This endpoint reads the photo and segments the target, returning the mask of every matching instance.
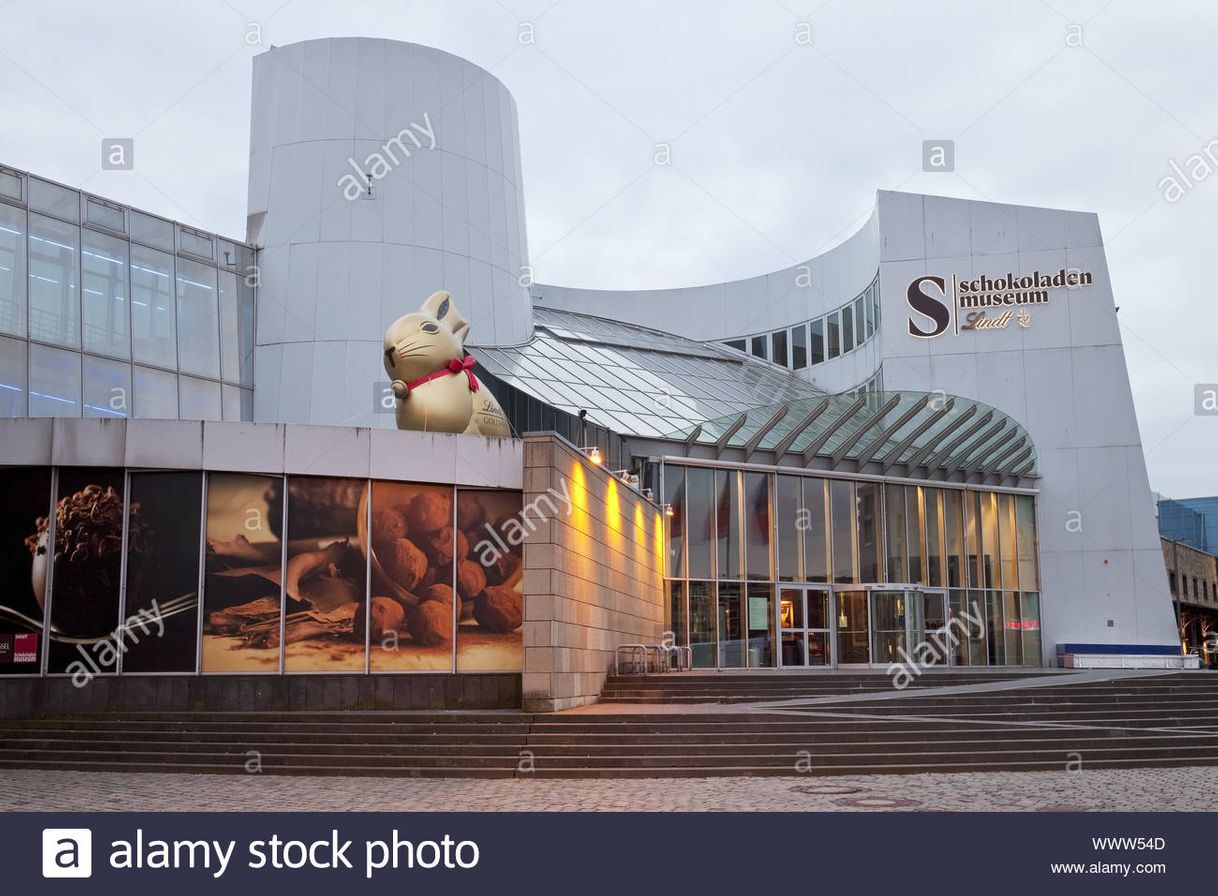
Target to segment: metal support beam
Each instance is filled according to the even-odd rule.
[[[787,416],[791,405],[787,403],[780,406],[773,416],[761,426],[759,430],[749,439],[744,448],[744,460],[747,461],[757,448],[765,436],[783,419]]]
[[[938,468],[943,460],[953,455],[964,442],[971,438],[980,430],[992,421],[995,412],[990,409],[970,425],[948,444],[933,451],[921,461],[921,465],[925,465],[928,471]],[[910,468],[917,465],[911,460]],[[941,440],[945,434],[940,434]]]
[[[748,412],[743,412],[724,432],[715,443],[716,452],[716,456],[720,456],[727,445],[732,436],[742,428],[748,416]]]
[[[982,455],[1002,448],[1018,435],[1019,429],[1012,425],[1003,432],[1003,428],[1007,426],[1008,421],[1000,419],[993,427],[986,431],[984,435],[973,440],[942,464],[946,469],[966,470],[965,464],[972,455],[982,446],[986,446]],[[996,435],[1001,436],[992,443],[988,441]]]
[[[774,454],[776,463],[784,455],[803,432],[826,410],[830,403],[828,398],[822,400],[805,415],[794,427],[774,448]]]
[[[807,466],[811,458],[815,456],[830,438],[860,409],[864,406],[868,397],[864,394],[856,398],[854,402],[809,445],[802,454],[802,465]]]
[[[893,396],[888,402],[853,432],[834,453],[831,458],[832,465],[836,467],[850,450],[855,446],[865,433],[877,424],[900,403],[901,398],[899,394]]]
[[[1028,440],[1027,436],[1022,436],[991,461],[985,465],[985,472],[990,473],[998,473],[1002,472],[1004,463],[1027,445]]]
[[[929,404],[932,397],[928,394],[910,408],[895,421],[887,427],[862,451],[856,459],[856,464],[861,469],[889,439]],[[953,402],[949,401],[947,407],[941,410],[944,414],[950,407]],[[927,428],[933,420],[922,424]],[[904,446],[901,451],[905,450]]]
[[[940,441],[958,429],[977,413],[977,405],[974,404],[961,413],[957,418],[949,423],[938,435]],[[922,447],[906,462],[906,467],[911,470],[919,465],[923,459],[935,449],[936,442],[928,442]],[[901,453],[891,452],[889,456],[884,459],[885,471],[895,465]]]

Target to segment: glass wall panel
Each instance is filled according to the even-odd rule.
[[[26,333],[27,310],[26,249],[26,211],[0,203],[0,331],[24,337]]]
[[[854,303],[853,308],[853,315],[856,332],[855,345],[861,345],[870,334],[866,333],[865,329],[864,308],[864,300],[861,295]]]
[[[85,197],[85,223],[94,225],[122,233],[126,232],[124,209],[120,206],[92,197]]]
[[[988,660],[990,665],[1006,665],[1006,646],[1004,611],[1002,592],[990,590],[978,593],[984,595],[987,615],[987,627],[989,656]]]
[[[689,609],[686,599],[685,583],[681,581],[670,581],[668,586],[669,630],[671,634],[671,645],[676,646],[688,646],[689,630],[688,626],[689,614]]]
[[[776,544],[778,579],[782,581],[800,581],[803,577],[800,554],[802,510],[800,493],[801,483],[800,477],[780,475],[776,477],[775,505],[776,517]]]
[[[31,213],[29,217],[29,330],[31,337],[41,341],[74,348],[80,348],[80,320],[78,286],[79,270],[79,227]]]
[[[967,609],[967,592],[955,588],[948,593],[949,631],[950,637],[948,644],[951,651],[953,665],[966,666],[970,664],[969,643],[971,636],[976,631],[969,624],[971,617],[966,615]]]
[[[134,366],[133,400],[134,416],[138,418],[167,419],[178,419],[178,399],[177,376],[172,373]]]
[[[13,613],[0,615],[0,676],[15,674],[37,674],[40,670],[47,565],[50,559],[47,523],[52,501],[50,467],[1,467],[0,472],[0,493],[4,494],[4,510],[0,514],[0,602]]]
[[[1039,592],[1024,592],[1021,596],[1021,618],[1023,629],[1023,661],[1026,666],[1039,666],[1042,662],[1042,646],[1039,604]]]
[[[238,283],[238,339],[240,368],[239,373],[241,385],[253,385],[253,373],[255,318],[255,290],[248,277],[240,277]],[[246,418],[252,419],[252,414]]]
[[[0,417],[23,417],[27,415],[27,357],[28,343],[22,339],[0,337]]]
[[[130,335],[128,315],[128,243],[124,240],[85,229],[83,233],[82,256],[82,336],[85,351],[127,359],[130,355]]]
[[[967,491],[962,494],[964,513],[964,522],[967,584],[971,587],[978,588],[984,586],[984,580],[979,573],[981,556],[979,496],[977,492]]]
[[[741,559],[740,498],[739,477],[735,470],[714,470],[716,501],[716,548],[718,579],[738,579],[742,577]]]
[[[129,213],[129,228],[131,239],[170,252],[174,251],[174,230],[171,222],[131,209]]]
[[[998,560],[999,556],[998,525],[998,507],[997,496],[991,492],[979,493],[982,545],[982,581],[986,588],[999,588],[998,578],[1000,571]]]
[[[791,330],[792,362],[792,369],[798,370],[808,367],[808,347],[807,326],[802,324]]]
[[[908,564],[908,577],[905,581],[920,584],[925,582],[923,525],[923,503],[921,487],[916,486],[905,486],[906,508]]]
[[[810,335],[809,348],[810,365],[822,363],[825,359],[824,334],[824,318],[810,321],[809,328]]]
[[[688,575],[692,578],[709,578],[712,574],[714,530],[713,469],[690,467],[687,471],[687,490],[688,512],[687,534],[688,542]]]
[[[55,545],[51,585],[51,623],[59,633],[70,638],[102,638],[84,647],[85,657],[74,643],[51,642],[47,671],[87,677],[97,671],[116,672],[119,649],[112,635],[119,623],[124,507],[124,478],[122,470],[60,467],[56,510]],[[132,539],[140,539],[146,532],[137,512],[132,514],[129,526]],[[140,569],[132,566],[127,572],[138,577]]]
[[[523,542],[529,530],[524,526],[523,495],[517,491],[458,489],[456,512],[457,597],[460,601],[457,630],[456,667],[457,672],[488,671],[521,671],[523,667]],[[439,577],[442,573],[445,557],[439,552],[447,530],[442,529],[425,540],[424,549]],[[468,580],[475,575],[471,563],[481,567],[486,582],[485,591],[476,595]],[[424,528],[416,511],[407,513],[411,539],[416,539]],[[464,543],[469,545],[468,558],[461,557]],[[407,624],[413,624],[413,614],[407,613]],[[427,593],[434,593],[437,586],[432,586]]]
[[[962,492],[954,489],[946,489],[942,491],[946,560],[947,585],[954,588],[963,587],[966,583],[964,577],[964,555],[962,521],[962,508],[961,504]]]
[[[906,510],[904,491],[904,486],[897,484],[885,484],[885,499],[887,555],[887,582],[903,582],[908,566],[908,552]]]
[[[752,337],[750,341],[750,351],[754,356],[765,360],[767,356],[767,338],[763,335]]]
[[[855,344],[854,337],[853,312],[851,307],[847,306],[841,310],[842,353],[845,353],[853,350]]]
[[[220,323],[220,346],[222,379],[232,382],[239,382],[241,374],[240,353],[241,348],[239,334],[241,325],[237,274],[227,271],[218,271]]]
[[[862,582],[882,582],[884,563],[882,539],[882,511],[881,502],[882,486],[872,483],[859,482],[856,487],[857,499],[857,538],[859,558],[859,577]]]
[[[1017,543],[1018,582],[1020,588],[1039,590],[1037,548],[1036,515],[1034,499],[1031,495],[1017,495],[1015,499]]]
[[[4,196],[19,201],[23,199],[23,185],[24,179],[17,173],[0,169],[0,196]]]
[[[85,355],[83,363],[83,416],[88,417],[109,418],[130,416],[131,374],[130,365],[126,362],[92,357]]]
[[[221,395],[220,384],[183,375],[179,377],[179,398],[180,418],[186,420],[220,420],[222,416],[221,409]]]
[[[713,582],[691,581],[689,585],[689,616],[690,638],[689,645],[691,649],[693,668],[716,668],[718,664],[715,594]]]
[[[239,387],[225,383],[222,388],[222,416],[224,421],[238,421],[242,419],[242,391]]]
[[[839,480],[829,480],[831,508],[831,546],[833,557],[833,581],[839,583],[859,582],[857,564],[858,556],[855,544],[856,531],[854,482]]]
[[[770,358],[772,362],[784,367],[788,366],[788,355],[787,330],[782,330],[771,333],[771,353]]]
[[[771,548],[772,528],[770,510],[770,477],[766,473],[744,472],[744,476],[746,577],[753,580],[770,581],[774,578],[771,566]]]
[[[989,648],[989,627],[986,610],[985,592],[975,590],[967,591],[968,601],[966,612],[970,618],[969,623],[970,638],[969,645],[969,659],[970,665],[986,666],[991,662]]]
[[[721,668],[742,668],[745,664],[745,651],[742,585],[734,582],[718,582],[718,624],[719,662]]]
[[[1020,613],[1019,592],[1003,591],[1002,595],[1004,611],[1005,657],[1005,665],[1023,665],[1022,647],[1023,639],[1023,624]]]
[[[139,537],[129,538],[124,613],[138,641],[130,644],[122,660],[122,672],[195,672],[198,647],[199,576],[201,539],[202,474],[189,472],[136,472],[130,474],[130,518]]]
[[[997,494],[1000,547],[999,551],[1002,587],[1012,589],[1017,587],[1016,520],[1014,496],[1006,493]]]
[[[830,570],[827,486],[826,479],[803,478],[803,499],[800,514],[800,528],[802,532],[804,575],[806,582],[830,582]]]
[[[668,464],[663,467],[664,489],[663,501],[669,505],[672,514],[667,515],[669,553],[665,573],[671,577],[682,577],[686,576],[685,565],[685,539],[686,509],[685,486],[686,472],[683,466]]]
[[[220,377],[219,322],[216,268],[180,258],[177,261],[177,297],[179,362],[181,371],[216,378]]]
[[[941,587],[945,584],[943,572],[943,548],[942,513],[941,508],[942,492],[939,488],[922,487],[925,528],[925,540],[927,564],[927,584],[933,587]]]
[[[66,220],[78,223],[80,214],[80,194],[75,190],[34,177],[28,177],[27,182],[29,207],[34,210],[45,212]]]
[[[280,671],[283,572],[282,513],[273,520],[270,502],[282,489],[282,477],[232,473],[211,473],[207,475],[206,552],[201,668],[205,672],[276,672]]]
[[[841,354],[841,327],[838,313],[834,312],[825,318],[827,325],[827,340],[828,346],[827,357],[831,359],[837,357]]]
[[[775,610],[772,586],[752,583],[747,586],[748,602],[747,608],[748,644],[746,660],[748,668],[769,668],[774,666],[775,636]]]
[[[287,575],[285,579],[284,668],[285,672],[344,671],[363,672],[365,668],[367,561],[360,546],[359,515],[366,507],[367,482],[355,479],[294,476],[289,478],[287,500]],[[447,630],[451,644],[452,599],[451,556],[449,560],[449,582],[440,596],[426,591],[419,599],[447,599]],[[271,521],[282,518],[283,497],[281,484],[273,493],[269,505]]]
[[[66,417],[81,416],[81,355],[77,352],[32,344],[29,347],[29,413],[31,417]]]
[[[174,297],[174,276],[173,257],[167,253],[132,244],[131,251],[131,303],[132,353],[134,360],[166,368],[175,368],[177,363],[176,336],[176,307]]]

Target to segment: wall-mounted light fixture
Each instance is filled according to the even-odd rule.
[[[672,504],[666,504],[668,503],[662,505],[662,507],[666,516],[670,517],[674,516],[674,509]]]
[[[586,455],[590,462],[596,465],[602,464],[603,460],[599,447],[595,446],[585,446],[578,449]]]

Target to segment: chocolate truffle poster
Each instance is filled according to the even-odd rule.
[[[0,490],[5,496],[6,510],[0,517],[0,608],[0,674],[38,674],[42,645],[43,606],[47,564],[50,556],[45,534],[45,524],[51,505],[51,477],[49,468],[13,468],[0,469]]]

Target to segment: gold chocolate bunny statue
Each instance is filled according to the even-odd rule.
[[[402,316],[389,327],[384,339],[384,367],[390,378],[393,393],[397,400],[396,422],[399,429],[511,437],[511,430],[506,417],[494,396],[474,375],[475,359],[464,352],[464,342],[470,327],[456,309],[448,292],[438,290],[425,301],[419,311]]]

